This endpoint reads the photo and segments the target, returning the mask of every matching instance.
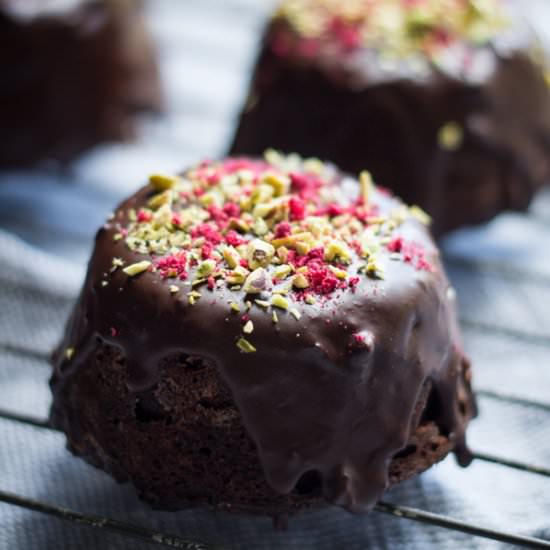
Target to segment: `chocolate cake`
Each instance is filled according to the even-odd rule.
[[[156,507],[174,509],[190,505],[207,505],[217,509],[283,515],[327,501],[355,512],[368,512],[388,487],[423,471],[454,450],[463,465],[469,462],[464,431],[476,408],[470,386],[470,366],[464,355],[455,316],[455,295],[444,274],[437,249],[428,232],[428,215],[418,207],[409,208],[388,192],[373,185],[369,172],[361,172],[359,183],[331,165],[293,155],[286,156],[271,150],[263,160],[240,158],[204,162],[177,176],[154,174],[143,188],[121,205],[98,233],[85,284],[54,359],[52,424],[67,434],[69,450],[122,481],[131,480],[142,497]]]
[[[23,166],[51,159],[66,162],[88,147],[104,141],[125,140],[135,136],[134,116],[139,111],[158,111],[161,106],[161,94],[153,47],[143,22],[139,3],[132,0],[56,0],[36,1],[5,0],[0,3],[0,71],[3,76],[0,92],[0,166]]]
[[[320,0],[283,0],[267,29],[251,86],[251,91],[230,150],[232,154],[258,155],[268,146],[329,159],[353,174],[368,166],[377,182],[390,188],[409,203],[421,205],[434,219],[433,231],[438,235],[464,225],[487,221],[505,209],[525,210],[535,192],[550,176],[550,98],[541,52],[531,34],[510,18],[500,1],[451,0],[440,2],[397,0],[378,0],[371,2]]]

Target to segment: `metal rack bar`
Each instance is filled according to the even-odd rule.
[[[0,343],[0,351],[20,355],[49,362],[51,354],[44,351],[29,349],[25,347],[17,345],[5,343]]]
[[[508,467],[518,470],[548,477],[550,477],[550,468],[542,467],[510,459],[500,457],[487,453],[474,452],[473,455],[475,459]]]
[[[190,550],[216,550],[220,547],[193,541],[180,537],[130,524],[109,518],[95,515],[83,514],[70,509],[31,499],[12,493],[0,490],[0,502],[35,511],[73,523],[104,530],[161,546]]]
[[[494,390],[481,389],[475,388],[475,394],[478,396],[487,398],[512,404],[516,404],[522,406],[526,406],[541,409],[550,413],[550,404],[511,395],[493,391]]]
[[[161,546],[190,550],[221,550],[220,547],[190,540],[182,537],[153,530],[101,516],[80,513],[70,509],[31,499],[12,493],[0,490],[0,502],[31,510],[61,519],[69,522],[107,531]],[[550,548],[550,541],[542,539],[494,529],[442,515],[410,507],[383,502],[379,502],[373,509],[377,512],[436,526],[480,537],[528,548]]]
[[[550,548],[550,541],[538,538],[526,536],[504,531],[497,530],[472,523],[466,522],[442,515],[404,506],[399,506],[383,502],[379,502],[375,508],[376,511],[397,517],[404,518],[423,523],[434,525],[448,529],[498,541],[523,547],[540,549],[545,548]]]

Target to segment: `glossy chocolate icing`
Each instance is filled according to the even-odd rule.
[[[435,220],[432,230],[438,235],[464,225],[485,222],[506,209],[526,210],[535,192],[550,177],[550,95],[541,65],[534,61],[527,39],[516,40],[510,44],[492,44],[456,55],[462,62],[443,67],[427,62],[423,70],[416,72],[397,63],[387,68],[375,51],[345,53],[329,48],[304,55],[300,49],[302,39],[284,20],[275,19],[267,29],[251,85],[249,98],[241,117],[229,154],[258,155],[268,146],[329,159],[348,172],[355,173],[368,165],[377,182],[390,188],[407,202],[421,205]],[[440,133],[448,123],[457,125],[462,134],[458,147],[449,149],[441,146]],[[282,36],[286,42],[285,53],[277,50]]]
[[[101,142],[127,140],[135,136],[135,114],[141,111],[159,111],[162,105],[159,79],[153,47],[142,18],[140,3],[132,0],[72,0],[68,2],[50,0],[42,2],[7,0],[0,3],[0,68],[2,83],[0,92],[0,166],[22,166],[49,160],[68,162],[83,150]]]
[[[99,230],[84,286],[54,361],[52,423],[67,432],[69,439],[82,439],[80,416],[86,414],[74,400],[72,387],[79,370],[96,368],[94,354],[98,339],[120,349],[126,361],[127,387],[137,397],[159,383],[161,360],[177,352],[202,357],[215,364],[230,390],[243,422],[255,444],[268,483],[277,493],[290,493],[304,473],[314,470],[320,473],[324,498],[353,512],[367,512],[388,486],[388,466],[393,456],[405,446],[409,438],[415,406],[426,380],[430,378],[438,405],[434,420],[451,442],[462,463],[468,460],[464,429],[474,408],[473,397],[463,377],[464,358],[455,316],[454,297],[439,260],[439,254],[425,226],[411,216],[395,232],[423,246],[433,270],[418,270],[409,263],[392,259],[389,250],[379,253],[385,276],[384,281],[362,277],[354,290],[342,289],[313,305],[298,301],[294,304],[301,314],[299,321],[287,312],[279,313],[279,323],[273,324],[271,314],[257,306],[248,312],[255,328],[250,338],[258,350],[254,353],[241,353],[235,344],[241,328],[240,317],[231,314],[227,302],[240,302],[244,292],[223,287],[203,291],[203,297],[193,305],[168,293],[168,283],[155,272],[145,272],[131,279],[119,269],[110,275],[114,256],[130,264],[148,257],[129,250],[124,241],[113,238],[128,221],[128,210],[144,207],[154,192],[147,185],[118,208],[113,218]],[[375,190],[372,200],[385,215],[401,202]],[[338,176],[343,200],[354,200],[357,195],[356,181]],[[182,281],[169,281],[189,291]],[[101,443],[101,432],[90,435]],[[69,359],[63,351],[74,349]],[[356,257],[349,270],[359,265]]]

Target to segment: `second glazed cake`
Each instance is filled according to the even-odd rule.
[[[414,2],[402,0],[378,0],[371,2],[320,0],[283,0],[267,31],[249,94],[231,150],[231,154],[260,154],[267,146],[327,158],[353,174],[368,165],[378,183],[392,189],[410,203],[420,204],[434,219],[433,231],[438,235],[463,225],[486,221],[505,209],[525,209],[536,191],[550,175],[550,96],[541,62],[536,57],[531,38],[510,22],[499,1],[450,0]]]
[[[234,159],[202,163],[177,176],[153,175],[148,185],[124,202],[99,232],[83,290],[54,361],[52,423],[66,432],[70,450],[123,481],[132,480],[142,497],[157,507],[177,509],[189,505],[210,505],[219,509],[281,515],[325,500],[354,512],[368,512],[386,488],[425,470],[453,450],[466,463],[465,429],[476,408],[470,388],[470,367],[463,353],[455,315],[454,293],[445,276],[423,212],[374,187],[367,172],[361,174],[360,183],[322,162],[269,152],[266,160]]]

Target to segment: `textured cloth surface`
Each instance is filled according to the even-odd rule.
[[[156,0],[147,6],[150,24],[157,39],[167,93],[168,113],[163,118],[142,120],[142,138],[135,144],[103,146],[85,155],[67,171],[44,170],[0,174],[0,410],[46,419],[50,402],[48,355],[57,341],[84,275],[85,263],[93,243],[94,232],[120,199],[137,188],[149,171],[177,169],[204,156],[218,157],[227,145],[240,104],[246,94],[248,73],[254,60],[255,44],[270,3],[251,0],[202,0],[198,2]],[[195,540],[220,544],[227,549],[318,549],[503,548],[502,544],[375,513],[357,518],[335,508],[305,512],[291,521],[287,532],[273,531],[270,519],[192,509],[176,513],[154,511],[138,500],[131,486],[116,484],[110,477],[67,453],[63,434],[9,420],[0,414],[0,489],[88,513],[102,515]],[[443,242],[447,268],[458,293],[466,348],[473,362],[476,387],[550,403],[550,193],[547,188],[538,198],[527,215],[505,214],[483,228],[461,230]],[[467,469],[460,469],[451,457],[418,478],[402,484],[387,495],[385,500],[532,536],[550,538],[550,479],[477,460]],[[480,396],[480,417],[472,424],[468,439],[474,451],[550,467],[550,411]],[[153,546],[99,530],[70,524],[0,502],[0,548],[113,549],[145,549]],[[532,3],[536,22],[541,22],[545,3]]]

